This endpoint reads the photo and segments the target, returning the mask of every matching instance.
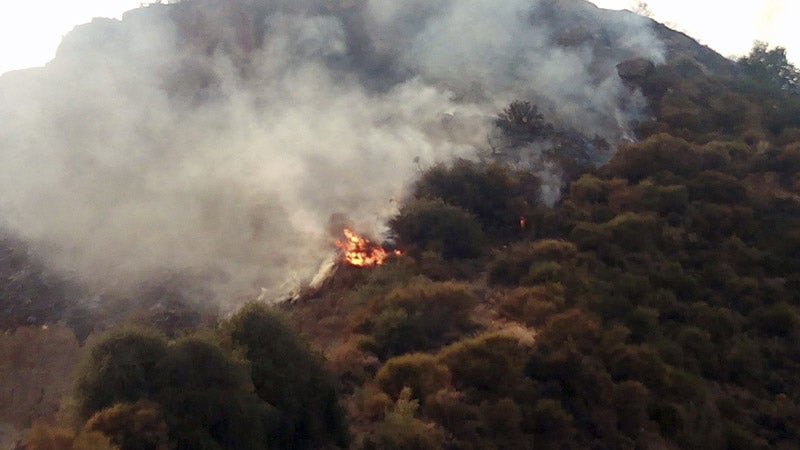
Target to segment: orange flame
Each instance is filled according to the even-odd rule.
[[[343,255],[346,262],[354,266],[361,267],[381,265],[389,255],[387,251],[379,245],[373,243],[349,229],[345,228],[343,232],[346,239],[343,241],[338,239],[335,244],[338,248],[342,249],[344,253]],[[394,254],[400,254],[398,250]]]

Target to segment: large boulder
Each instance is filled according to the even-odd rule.
[[[637,82],[641,81],[651,74],[655,69],[655,64],[648,59],[639,57],[626,60],[616,65],[617,71],[620,78],[627,82]]]

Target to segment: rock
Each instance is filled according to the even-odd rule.
[[[645,58],[637,57],[622,62],[616,65],[618,74],[624,81],[631,82],[635,82],[643,80],[653,72],[655,68],[655,64],[651,61]]]

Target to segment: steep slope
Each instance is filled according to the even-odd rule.
[[[635,56],[663,62],[663,47],[648,21],[629,13],[602,11],[583,1],[506,2],[499,6],[490,2],[314,2],[194,0],[147,6],[127,13],[121,21],[98,19],[67,34],[55,59],[45,69],[6,75],[0,83],[3,109],[0,213],[7,228],[27,243],[58,271],[71,273],[93,289],[112,288],[127,295],[145,280],[167,273],[205,281],[204,291],[221,302],[266,288],[275,299],[293,287],[285,282],[309,278],[330,248],[325,226],[333,213],[343,213],[362,228],[376,233],[418,168],[457,156],[474,158],[487,144],[496,113],[517,97],[535,101],[550,120],[591,138],[596,135],[615,145],[630,135],[630,122],[644,112],[644,99],[620,82],[615,64]],[[560,171],[555,167],[548,173],[554,198],[560,189]]]
[[[794,88],[800,74],[778,49],[756,48],[750,57],[732,63],[684,35],[630,13],[602,11],[583,1],[448,2],[197,0],[139,8],[118,21],[99,20],[74,30],[46,69],[5,75],[0,82],[0,216],[13,238],[0,241],[4,328],[35,324],[0,336],[5,358],[1,391],[23,393],[3,413],[4,425],[26,427],[34,417],[18,408],[53,414],[79,343],[63,325],[39,327],[72,314],[80,292],[92,292],[93,325],[112,328],[121,321],[152,325],[160,331],[123,328],[92,337],[72,403],[64,402],[65,429],[40,425],[31,432],[30,450],[58,441],[74,450],[94,438],[94,447],[261,448],[279,442],[282,448],[344,447],[370,449],[793,448],[800,446],[800,309],[800,97]],[[230,311],[259,292],[266,303],[304,283],[331,254],[344,225],[385,237],[399,250],[377,267],[349,267],[341,259],[331,276],[279,306],[327,359],[328,375],[303,341],[265,304],[250,304],[225,321],[212,317],[215,303]],[[70,352],[33,360],[51,342],[65,343]],[[43,377],[20,380],[14,373],[39,373],[48,366],[59,382]]]

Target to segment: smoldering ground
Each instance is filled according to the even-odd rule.
[[[96,289],[130,291],[157,274],[168,272],[192,273],[219,302],[265,288],[276,296],[310,277],[333,248],[325,228],[332,213],[344,213],[361,229],[378,235],[419,168],[455,157],[474,157],[485,144],[497,112],[518,97],[536,101],[553,121],[617,142],[641,104],[621,83],[613,67],[623,59],[641,55],[659,62],[662,51],[644,19],[627,13],[603,12],[582,1],[396,0],[287,1],[241,0],[226,2],[191,0],[169,5],[153,5],[126,14],[122,21],[98,19],[67,34],[55,59],[44,68],[7,74],[0,79],[0,216],[4,228],[23,239],[54,268]]]

